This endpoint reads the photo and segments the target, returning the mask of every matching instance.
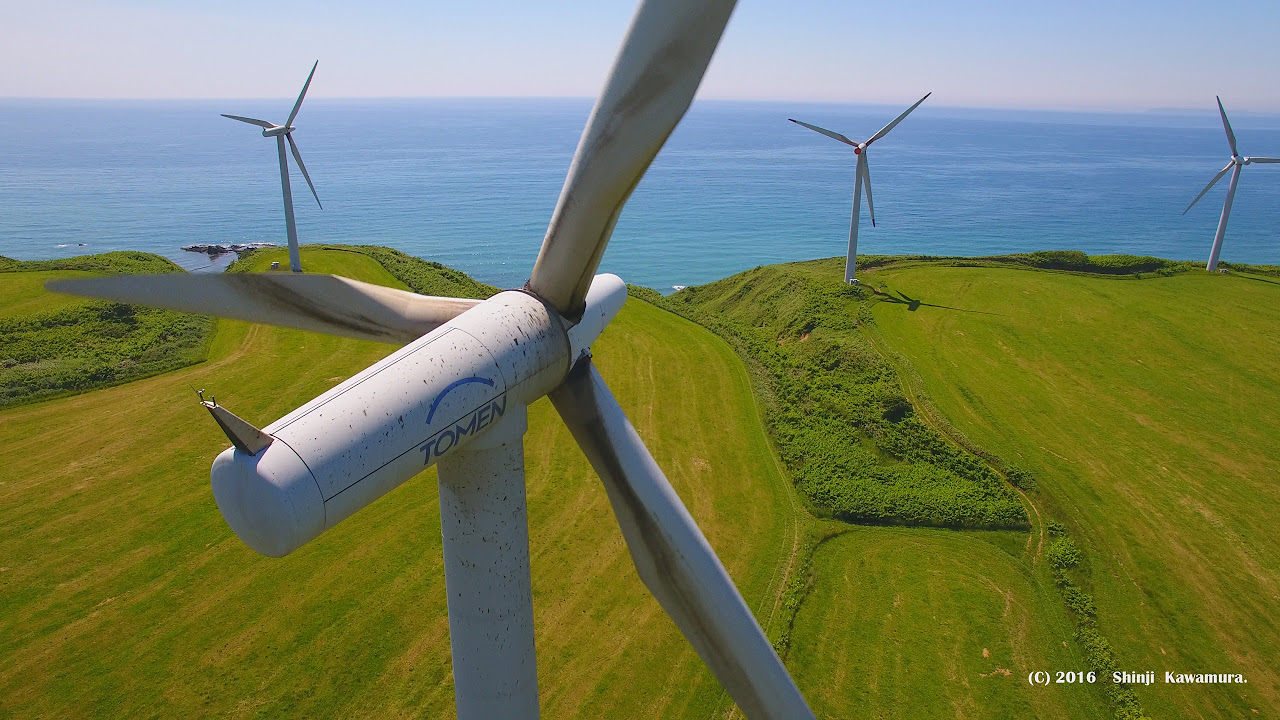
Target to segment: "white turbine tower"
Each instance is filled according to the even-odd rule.
[[[790,121],[853,147],[857,158],[855,173],[855,185],[844,280],[848,283],[856,283],[855,270],[857,251],[857,241],[860,217],[861,197],[864,186],[871,220],[874,228],[875,220],[867,153],[869,145],[882,138],[932,94],[927,94],[887,125],[864,142],[858,143],[839,133],[794,119]]]
[[[1280,158],[1258,157],[1241,157],[1238,152],[1236,137],[1231,127],[1219,96],[1216,101],[1232,154],[1230,161],[1205,187],[1187,207],[1184,211],[1184,215],[1231,169],[1232,174],[1206,269],[1210,271],[1216,271],[1235,193],[1242,167],[1254,163],[1280,163]]]
[[[691,102],[732,11],[734,0],[643,0],[583,133],[532,273],[525,286],[481,301],[426,297],[331,276],[302,274],[115,276],[52,282],[58,291],[408,344],[386,358],[261,430],[212,402],[204,403],[233,443],[212,464],[212,487],[219,509],[242,541],[263,554],[283,557],[431,465],[437,465],[456,704],[459,718],[537,718],[538,706],[522,439],[528,405],[546,394],[600,477],[642,580],[748,718],[813,718],[809,708],[714,552],[592,364],[589,346],[626,301],[626,285],[616,276],[594,274],[625,202]]]
[[[280,172],[291,270],[295,272],[302,272],[301,267],[288,164],[285,147],[286,141],[292,154],[318,205],[322,207],[297,146],[291,134],[296,129],[293,125],[318,64],[317,59],[286,121],[282,126],[263,120],[227,114],[221,114],[224,117],[261,127],[263,137],[274,137],[277,141]]]

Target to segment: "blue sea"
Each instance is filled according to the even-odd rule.
[[[1230,157],[1228,147],[1210,97],[1203,112],[1116,114],[975,110],[925,104],[870,151],[877,228],[863,218],[860,252],[978,255],[1047,249],[1078,249],[1091,253],[1131,253],[1203,261],[1208,253],[1225,191],[1225,180],[1184,217],[1185,206]],[[318,209],[295,168],[293,186],[302,243],[375,243],[453,266],[498,286],[517,286],[527,278],[592,102],[587,99],[312,100],[298,116],[296,138],[325,207]],[[129,248],[164,254],[192,270],[208,264],[206,257],[178,250],[191,243],[285,241],[275,144],[255,128],[219,117],[220,111],[283,121],[290,101],[45,101],[0,99],[0,255],[36,260]],[[697,101],[639,185],[618,224],[601,269],[658,289],[708,282],[757,265],[839,255],[845,252],[854,167],[851,149],[786,121],[792,116],[857,137],[870,136],[902,107]],[[1280,165],[1253,165],[1244,169],[1222,257],[1229,261],[1280,264]],[[1242,114],[1232,117],[1243,154],[1280,156],[1280,117]]]

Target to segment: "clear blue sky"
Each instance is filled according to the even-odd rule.
[[[153,0],[2,0],[0,12],[0,97],[170,98],[284,97],[296,92],[313,58],[322,60],[312,92],[317,97],[498,96],[595,96],[635,6],[631,0],[540,0],[342,2],[297,0],[180,2]],[[912,0],[742,0],[702,88],[702,98],[905,103],[932,89],[936,105],[1115,110],[1211,107],[1216,93],[1235,111],[1280,111],[1280,0],[1127,0],[1056,2],[1029,0],[964,3]]]

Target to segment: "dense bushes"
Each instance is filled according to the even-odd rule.
[[[211,322],[209,318],[122,304],[93,302],[83,306],[30,317],[0,320],[0,407],[35,401],[142,378],[202,361]]]
[[[1005,472],[1007,479],[1015,486],[1025,491],[1035,490],[1036,486],[1035,480],[1031,473],[1019,467],[1013,466],[1007,466]]]
[[[865,256],[858,259],[859,270],[899,263],[927,261],[945,265],[962,266],[987,265],[1010,265],[1051,270],[1114,275],[1172,274],[1202,267],[1199,263],[1167,260],[1155,257],[1118,254],[1091,256],[1076,250],[1059,250],[984,257],[885,256]]]
[[[876,351],[858,328],[860,289],[807,275],[795,265],[757,268],[706,286],[689,288],[656,302],[715,330],[764,373],[766,417],[781,456],[800,489],[818,512],[849,521],[975,528],[1026,528],[1029,524],[1021,504],[1007,484],[984,463],[950,443],[919,419],[903,393],[896,372]]]
[[[136,274],[182,272],[181,268],[171,261],[163,257],[149,253],[130,251],[120,251],[61,259],[34,261],[18,261],[0,255],[0,273],[11,272],[50,270],[78,270],[91,272]]]
[[[10,318],[0,318],[0,407],[27,403],[142,378],[202,361],[212,324],[209,318],[115,303],[89,302],[60,310]],[[175,272],[181,269],[164,258],[144,253],[120,252],[60,260],[29,262],[5,261],[0,272],[19,272],[31,270],[79,270],[138,273]]]
[[[1064,602],[1076,621],[1075,638],[1081,645],[1087,667],[1097,672],[1097,677],[1113,706],[1117,720],[1139,720],[1145,717],[1135,693],[1128,684],[1112,682],[1113,673],[1120,669],[1110,644],[1100,632],[1097,625],[1097,611],[1093,598],[1078,587],[1071,577],[1070,571],[1082,562],[1082,554],[1061,524],[1051,519],[1046,525],[1052,539],[1044,553]]]

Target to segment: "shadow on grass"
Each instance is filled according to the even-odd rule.
[[[906,305],[908,310],[912,312],[917,311],[921,306],[926,307],[978,314],[993,315],[1000,315],[997,313],[960,308],[948,306],[926,303],[918,299],[912,298],[897,290],[898,298],[888,293],[877,293],[883,301],[895,304]]]
[[[1276,285],[1280,285],[1280,281],[1257,276],[1243,274],[1237,272],[1235,275],[1242,278],[1255,281]]]

